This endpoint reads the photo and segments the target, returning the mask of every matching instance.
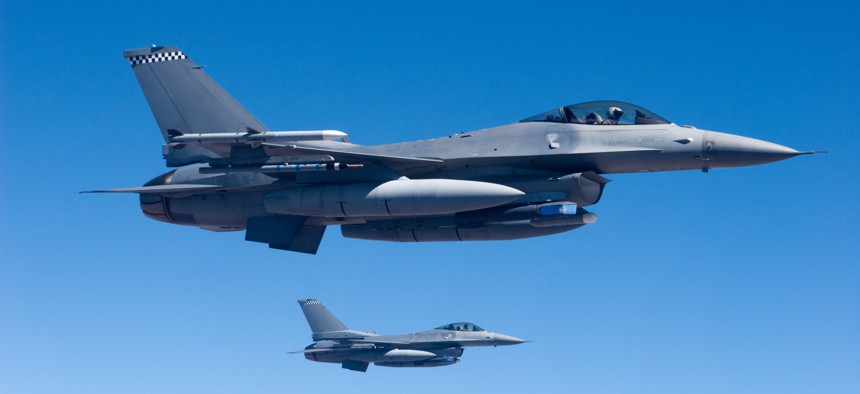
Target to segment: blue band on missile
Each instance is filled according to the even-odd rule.
[[[538,208],[538,214],[541,216],[568,215],[572,215],[576,214],[577,210],[577,204],[555,204],[553,205],[549,205],[543,206]]]

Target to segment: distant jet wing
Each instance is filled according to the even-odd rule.
[[[80,193],[135,193],[158,194],[185,193],[189,193],[205,191],[213,191],[217,189],[221,189],[224,187],[217,185],[189,184],[177,184],[173,185],[161,185],[114,189],[83,191]]]

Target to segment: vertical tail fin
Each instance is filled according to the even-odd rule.
[[[183,133],[244,132],[247,127],[262,131],[269,130],[215,82],[198,66],[176,47],[167,46],[138,49],[125,51],[124,55],[129,61],[165,139],[169,130],[173,129]]]
[[[175,130],[184,134],[193,133],[210,133],[243,132],[248,128],[263,131],[269,130],[214,81],[198,66],[176,47],[168,46],[126,50],[124,54],[132,68],[161,131],[163,138],[168,141],[168,130]],[[203,160],[210,153],[204,152],[179,151],[165,148],[169,165],[181,165]],[[190,150],[201,149],[195,147]]]
[[[307,299],[298,301],[311,329],[314,334],[342,331],[349,329],[339,320],[323,305],[317,299]]]

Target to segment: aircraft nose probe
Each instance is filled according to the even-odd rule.
[[[500,346],[513,345],[520,344],[526,342],[525,340],[515,337],[503,334],[493,334],[493,346]]]
[[[778,144],[766,141],[731,134],[708,131],[704,133],[704,139],[702,149],[703,159],[707,162],[706,166],[711,168],[747,166],[774,162],[805,154],[826,153],[815,151],[800,151]]]

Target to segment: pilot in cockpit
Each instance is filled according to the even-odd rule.
[[[612,107],[608,108],[606,115],[606,119],[599,124],[610,125],[615,125],[619,124],[620,120],[623,115],[623,111],[620,107]]]
[[[595,112],[591,112],[586,115],[585,119],[585,123],[588,124],[595,124],[593,125],[603,124],[603,120],[600,115]]]

